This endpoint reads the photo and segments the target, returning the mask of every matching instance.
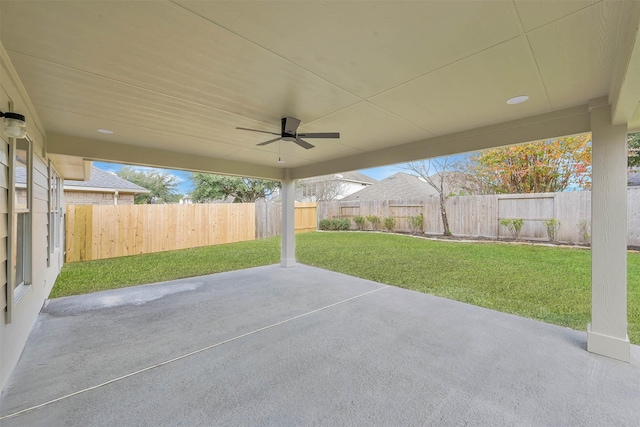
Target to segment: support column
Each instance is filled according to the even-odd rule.
[[[599,105],[591,108],[592,147],[593,151],[592,172],[591,224],[592,244],[591,250],[592,264],[592,322],[588,325],[587,340],[588,351],[624,361],[630,362],[630,344],[627,333],[627,125],[611,126],[611,109],[609,105]]]
[[[281,252],[281,267],[293,267],[296,265],[295,250],[295,180],[288,179],[282,181],[282,222],[281,231],[282,235]]]

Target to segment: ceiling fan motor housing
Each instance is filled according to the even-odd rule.
[[[300,122],[296,119],[293,119],[289,117],[285,117],[281,119],[282,126],[281,127],[281,134],[282,138],[286,141],[295,141],[296,137],[297,128]]]

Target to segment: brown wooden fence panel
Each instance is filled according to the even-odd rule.
[[[295,205],[295,233],[302,233],[315,231],[317,227],[317,216],[316,209],[317,203],[313,202],[297,202]]]
[[[255,204],[202,204],[200,205],[169,205],[67,206],[67,234],[66,261],[78,261],[108,258],[228,243],[255,239]]]
[[[256,204],[201,204],[179,205],[103,205],[67,206],[66,247],[66,258],[68,262],[109,258],[229,243],[279,235],[281,226],[281,204],[264,202]],[[295,221],[296,233],[316,230],[316,203],[296,203]]]

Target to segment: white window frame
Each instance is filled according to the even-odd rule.
[[[50,266],[50,261],[53,255],[59,250],[61,241],[60,235],[61,231],[61,224],[62,208],[61,204],[62,200],[61,196],[62,192],[61,188],[63,184],[62,181],[57,172],[54,168],[52,162],[49,162],[49,198],[48,202],[49,208],[48,232],[49,238],[48,243],[49,247],[48,256],[48,266]]]
[[[11,248],[11,281],[9,285],[12,294],[10,300],[13,305],[17,303],[27,290],[32,281],[32,210],[33,202],[32,198],[33,190],[33,144],[28,136],[24,139],[17,140],[12,138],[10,141],[11,155],[12,202],[10,223],[11,221],[11,242],[17,242],[17,224],[19,215],[24,215],[23,234],[23,241],[22,254],[14,254],[16,249],[12,243]],[[26,151],[27,157],[26,178],[26,209],[18,209],[15,202],[17,195],[15,179],[15,170],[17,165],[16,152],[18,149]],[[13,265],[13,257],[22,256],[22,279],[21,283],[16,283],[16,269],[18,267]],[[19,148],[18,145],[23,145],[25,148]]]

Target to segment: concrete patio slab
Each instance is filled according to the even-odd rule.
[[[53,300],[45,305],[18,364],[0,399],[1,426],[253,425],[638,425],[640,418],[640,347],[632,346],[632,363],[628,364],[586,352],[585,333],[302,265],[292,268],[264,267]]]

